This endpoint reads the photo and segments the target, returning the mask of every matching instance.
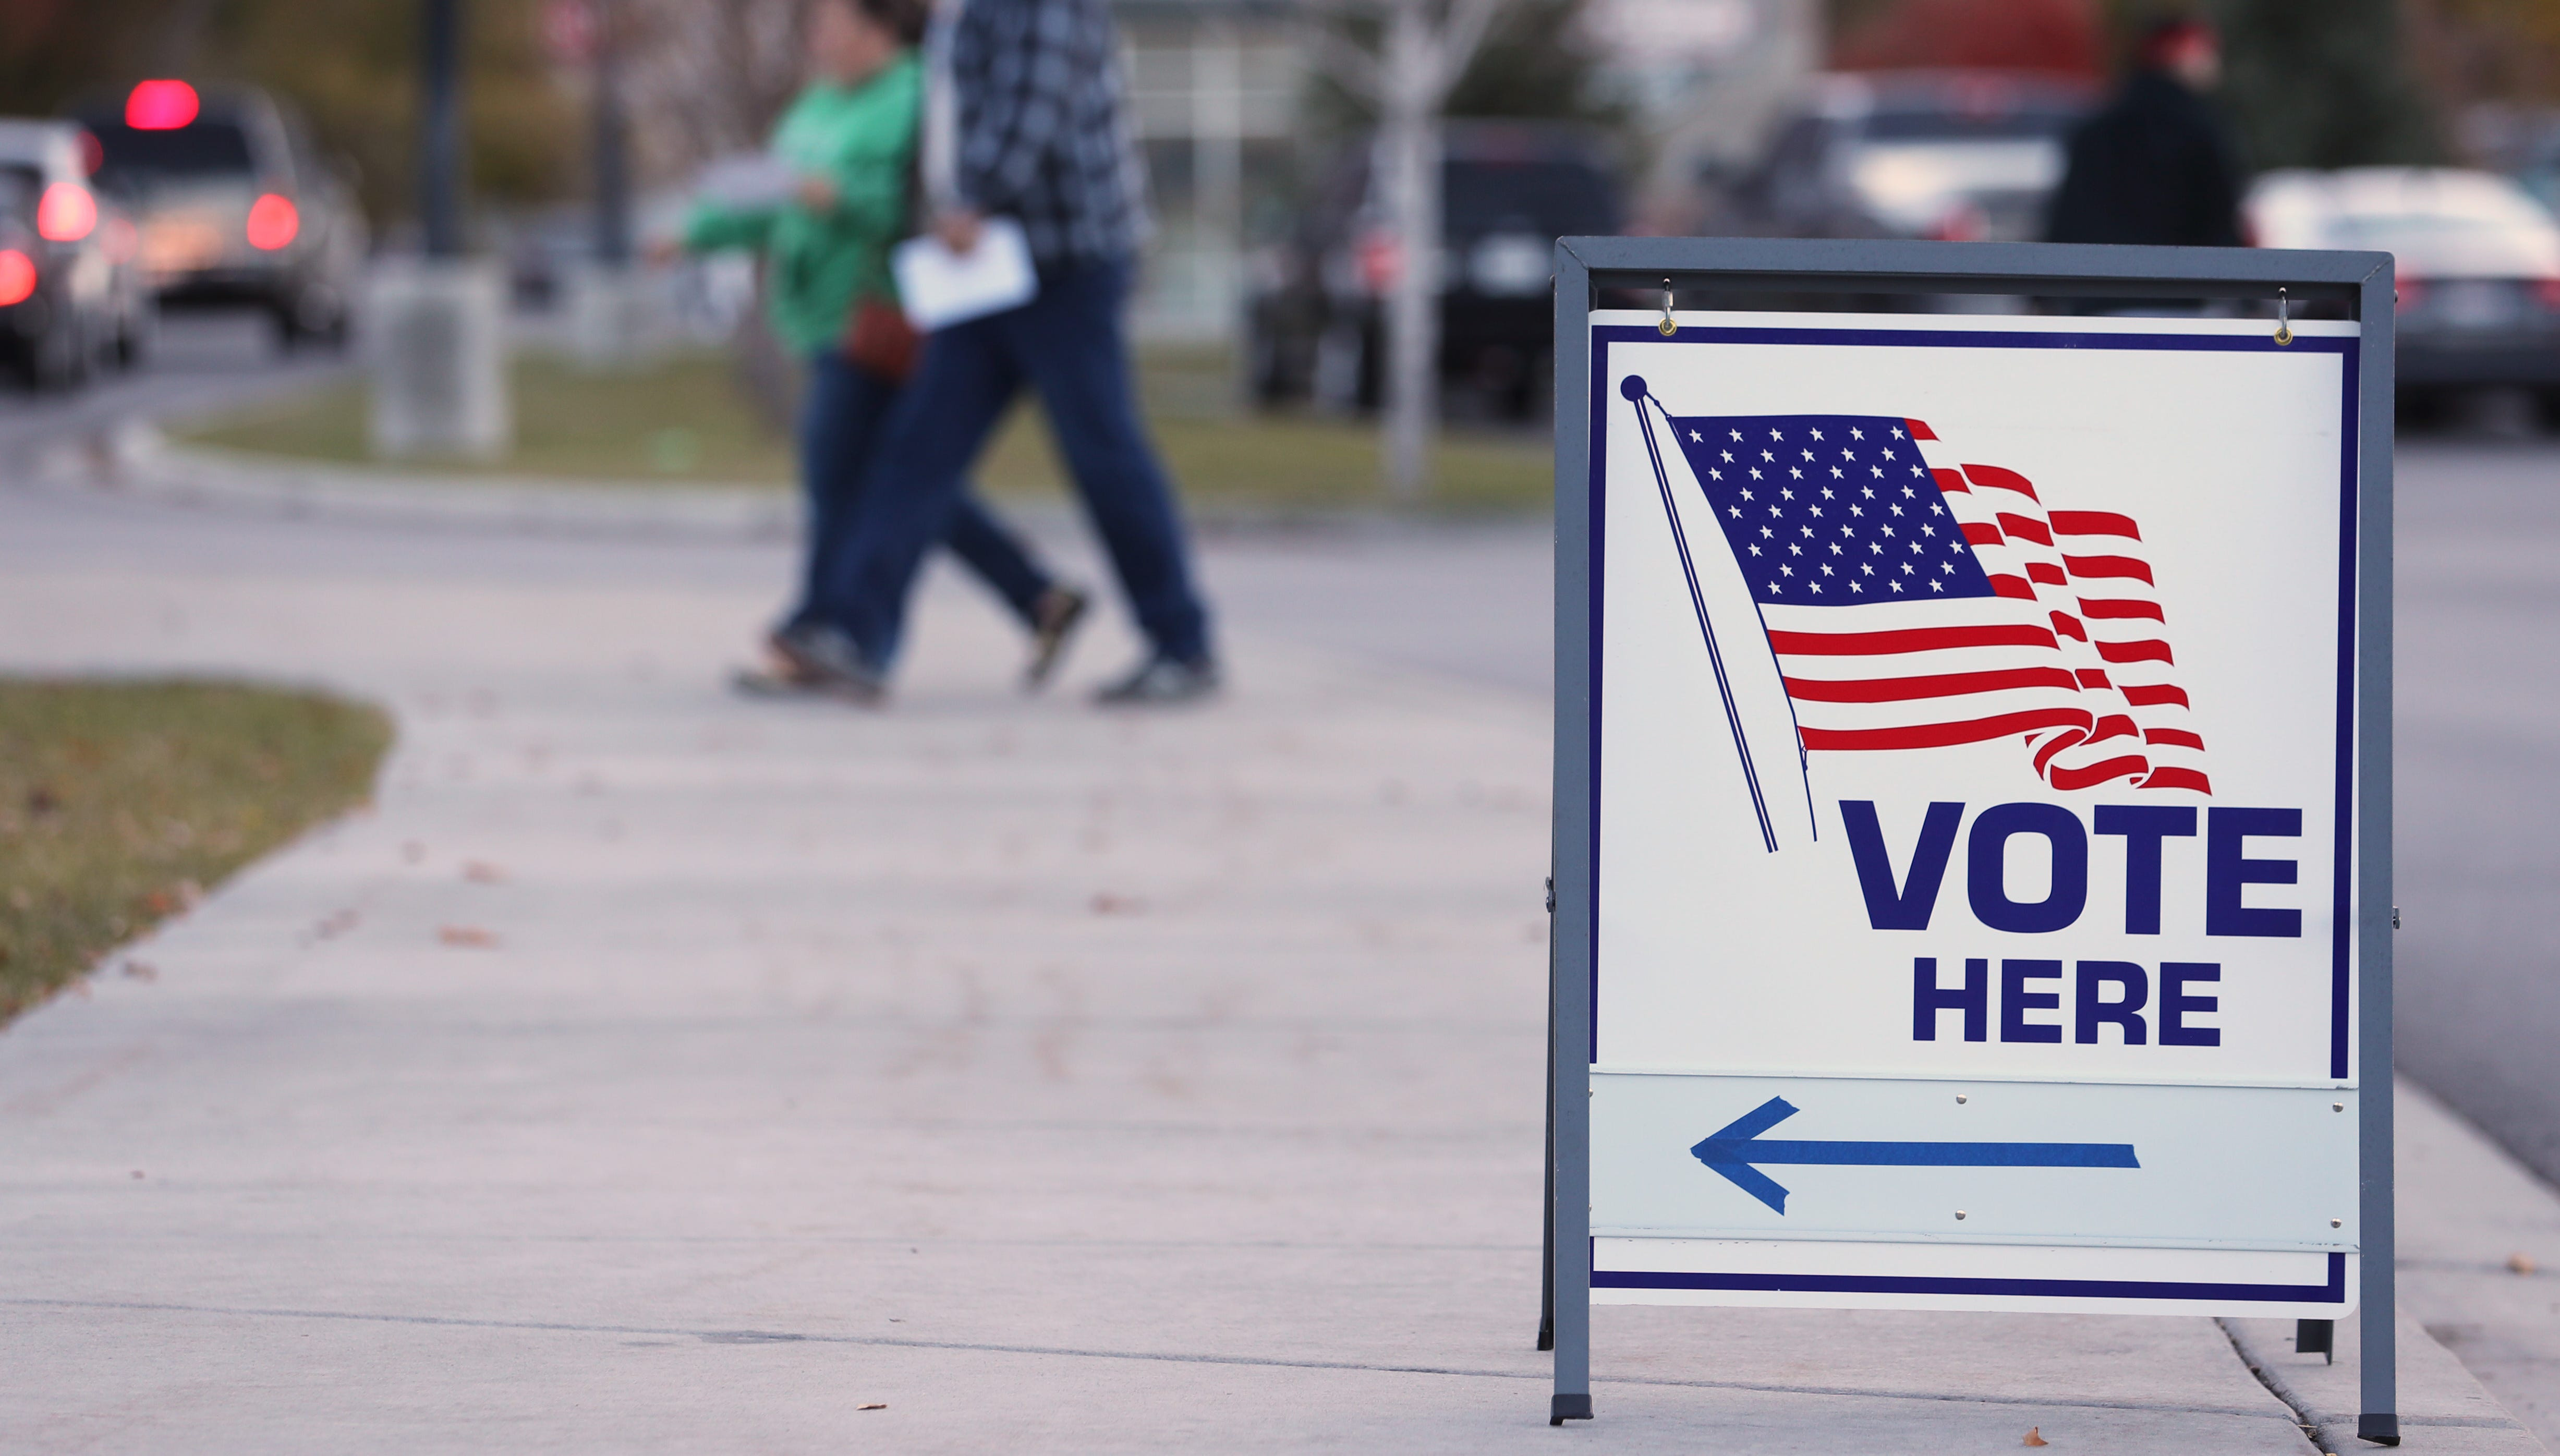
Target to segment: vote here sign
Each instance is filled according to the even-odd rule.
[[[2222,319],[1692,314],[1667,337],[1656,313],[1594,313],[1591,325],[1594,907],[1590,1194],[1594,1300],[2336,1315],[2352,1304],[2358,1239],[2354,779],[2357,327]]]

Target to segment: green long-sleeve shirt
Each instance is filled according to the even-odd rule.
[[[922,79],[920,62],[911,51],[856,87],[820,80],[803,90],[778,122],[767,149],[798,174],[824,176],[835,186],[836,204],[827,213],[814,212],[796,201],[774,208],[734,209],[699,203],[687,220],[684,243],[690,249],[758,248],[767,256],[768,317],[777,336],[797,353],[813,353],[840,340],[853,304],[862,297],[895,298],[885,254],[906,228],[910,161],[917,137]]]

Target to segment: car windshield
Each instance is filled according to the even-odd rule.
[[[1618,224],[1616,205],[1606,178],[1588,165],[1555,161],[1493,162],[1469,160],[1449,162],[1443,173],[1445,227],[1453,237],[1472,237],[1499,230],[1519,229],[1546,237],[1615,234]]]
[[[90,126],[101,147],[102,162],[97,175],[106,186],[144,186],[172,180],[192,181],[246,177],[255,170],[244,129],[233,122],[201,121],[173,129],[140,129],[117,123]]]

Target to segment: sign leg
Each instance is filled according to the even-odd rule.
[[[1547,908],[1549,916],[1549,1014],[1547,1020],[1547,1051],[1543,1201],[1542,1205],[1541,1311],[1535,1349],[1543,1353],[1554,1350],[1555,1163],[1555,1037],[1554,1020],[1555,968],[1553,914],[1553,884],[1551,876],[1547,883]]]

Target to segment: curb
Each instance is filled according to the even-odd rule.
[[[803,515],[797,491],[787,486],[747,483],[709,486],[629,480],[438,473],[311,462],[169,441],[154,425],[134,423],[56,448],[34,462],[31,479],[58,488],[97,490],[180,507],[375,524],[427,525],[593,538],[771,542],[797,539]],[[1192,531],[1205,538],[1388,536],[1509,528],[1547,521],[1544,511],[1410,512],[1387,509],[1289,507],[1185,501]],[[1078,527],[1082,515],[1071,501],[1004,499],[1003,512],[1041,537]]]

